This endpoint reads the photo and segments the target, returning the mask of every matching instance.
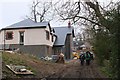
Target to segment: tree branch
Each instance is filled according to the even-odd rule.
[[[108,29],[112,26],[109,24],[107,24],[108,22],[101,13],[99,7],[98,2],[96,2],[96,4],[93,3],[89,1],[90,2],[85,2],[89,7],[90,5],[90,9],[91,7],[95,12],[96,16],[98,17],[100,22],[102,26],[104,26]]]
[[[66,20],[75,18],[76,17],[78,17],[80,20],[80,18],[88,21],[99,26],[101,26],[99,23],[95,22],[94,21],[89,19],[82,16],[74,16],[74,17],[64,18],[61,20]]]

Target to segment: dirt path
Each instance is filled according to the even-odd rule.
[[[98,69],[98,67],[95,62],[96,61],[90,62],[92,63],[88,66],[84,65],[85,66],[81,66],[79,60],[73,60],[69,62],[68,65],[67,65],[63,68],[60,70],[59,71],[59,72],[49,77],[54,78],[108,78],[106,77],[102,74],[100,72]]]

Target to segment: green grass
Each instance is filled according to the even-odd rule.
[[[26,68],[30,70],[35,73],[36,73],[36,70],[32,67],[27,64],[29,59],[30,62],[30,60],[33,61],[40,61],[37,57],[29,55],[30,54],[22,54],[14,53],[14,54],[6,52],[2,52],[2,56],[3,68],[2,66],[3,70],[2,68],[3,74],[4,74],[6,78],[13,77],[18,78],[21,76],[17,75],[16,75],[5,66],[7,65],[11,65],[9,64],[16,65],[21,65],[26,66]]]
[[[29,60],[39,60],[37,57],[29,55],[30,54],[20,54],[16,53],[12,54],[12,53],[3,52],[2,55],[3,62],[6,64],[10,64],[19,65],[26,65],[26,61]]]
[[[100,66],[100,71],[105,75],[110,78],[112,75],[110,73],[110,64],[109,60],[105,60],[104,62],[104,66]]]

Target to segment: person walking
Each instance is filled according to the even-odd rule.
[[[85,55],[84,53],[81,53],[79,58],[82,66],[84,65]]]
[[[61,52],[58,56],[58,58],[56,62],[57,63],[65,63],[64,56],[63,52],[62,54]]]
[[[85,54],[86,65],[90,65],[91,55],[91,54],[88,50]]]

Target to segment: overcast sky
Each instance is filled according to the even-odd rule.
[[[30,7],[31,5],[33,0],[0,0],[0,30],[2,28],[10,25],[20,21],[26,18],[27,17],[25,16],[30,14]],[[54,26],[63,25],[61,26],[66,25],[68,24],[66,23],[62,24],[58,23],[55,24],[55,22],[52,22],[51,25]],[[100,0],[102,3],[102,1],[106,1],[107,2],[111,0]],[[74,0],[76,1],[78,0]]]

